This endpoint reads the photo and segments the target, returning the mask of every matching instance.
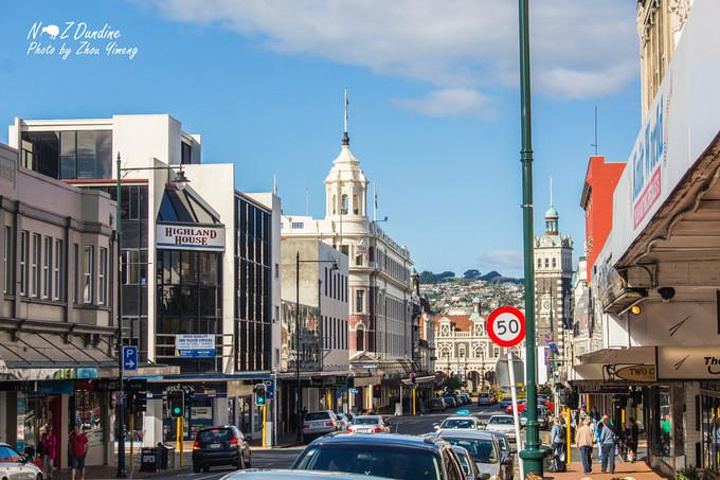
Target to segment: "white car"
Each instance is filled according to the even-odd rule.
[[[447,418],[440,424],[435,424],[433,428],[437,429],[472,429],[476,430],[482,428],[482,425],[479,419],[473,416],[453,416]]]
[[[513,442],[517,442],[514,425],[514,419],[512,415],[495,415],[490,418],[486,426],[486,430],[505,433],[509,440]]]
[[[6,478],[9,480],[43,480],[43,475],[41,469],[36,466],[32,461],[29,461],[14,448],[6,443],[0,443],[0,478]]]
[[[309,412],[304,416],[303,429],[303,437],[306,442],[308,442],[312,439],[322,436],[328,433],[342,430],[342,425],[333,411],[329,410],[323,411]]]
[[[362,415],[356,417],[353,422],[348,428],[348,432],[353,433],[390,433],[390,427],[385,422],[381,415]]]

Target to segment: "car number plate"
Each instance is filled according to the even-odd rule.
[[[208,448],[211,449],[219,449],[223,446],[222,445],[217,443],[215,444],[210,444]]]

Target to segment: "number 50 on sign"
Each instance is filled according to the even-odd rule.
[[[493,342],[499,346],[509,348],[521,343],[525,336],[525,316],[518,308],[506,306],[495,309],[489,316],[486,323],[487,334]]]

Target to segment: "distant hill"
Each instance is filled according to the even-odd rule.
[[[484,275],[480,272],[476,270],[467,270],[463,275],[462,279],[457,278],[454,272],[450,271],[441,272],[437,274],[429,271],[424,271],[420,273],[420,284],[433,284],[449,282],[454,282],[460,280],[481,280],[493,283],[510,283],[523,284],[523,279],[503,276],[502,274],[494,270]]]

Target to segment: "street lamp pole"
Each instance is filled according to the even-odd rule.
[[[526,406],[527,418],[525,447],[520,453],[525,470],[522,474],[523,479],[528,473],[533,472],[542,476],[543,472],[543,452],[541,448],[537,418],[537,396],[536,373],[537,368],[535,307],[533,245],[534,240],[533,223],[533,161],[532,138],[531,91],[529,40],[529,0],[519,0],[519,29],[521,113],[521,138],[522,144],[520,156],[522,166],[523,210],[524,277],[525,297],[526,335],[525,341],[527,370],[527,399]]]
[[[115,220],[116,228],[116,240],[118,252],[118,278],[117,301],[118,340],[117,345],[119,386],[121,395],[116,403],[116,417],[118,424],[118,460],[116,478],[127,478],[125,458],[125,414],[126,410],[125,405],[126,401],[124,389],[123,360],[122,352],[124,341],[124,335],[122,323],[122,294],[121,290],[122,280],[122,257],[121,243],[122,225],[121,216],[122,212],[121,191],[121,159],[120,154],[118,151],[116,163],[116,216]]]

